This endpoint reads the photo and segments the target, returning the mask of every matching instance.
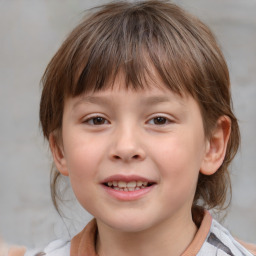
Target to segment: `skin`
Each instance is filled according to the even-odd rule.
[[[97,219],[99,234],[97,241],[97,250],[100,255],[111,256],[140,255],[181,255],[191,242],[197,230],[191,215],[191,209],[199,172],[209,175],[213,174],[221,164],[225,155],[226,147],[230,131],[230,120],[226,117],[221,117],[218,121],[210,139],[205,137],[202,116],[197,102],[190,95],[179,96],[170,91],[159,81],[158,87],[151,85],[146,89],[139,91],[129,90],[122,88],[122,78],[116,80],[113,88],[98,92],[67,99],[64,108],[62,132],[62,144],[58,145],[53,135],[50,136],[50,145],[57,168],[64,175],[69,176],[73,190],[80,204]],[[125,176],[138,175],[146,179],[154,181],[154,185],[141,197],[135,200],[120,200],[107,193],[102,182],[109,177],[118,174]]]

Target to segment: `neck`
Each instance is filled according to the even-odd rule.
[[[196,233],[197,229],[190,215],[185,218],[180,216],[174,219],[165,221],[152,227],[149,229],[137,232],[125,232],[114,229],[97,220],[98,228],[98,236],[96,248],[99,256],[123,256],[138,255],[142,256],[165,255],[180,256],[192,241]]]

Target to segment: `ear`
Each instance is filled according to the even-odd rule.
[[[56,137],[52,132],[49,137],[49,143],[52,154],[54,161],[55,165],[57,169],[62,175],[67,176],[69,175],[67,167],[67,165],[65,157],[63,150],[63,147],[59,145],[60,143],[59,144]]]
[[[229,140],[231,128],[231,121],[229,117],[225,116],[221,116],[218,120],[216,126],[213,131],[210,138],[207,140],[205,156],[201,165],[200,172],[203,174],[207,175],[211,175],[215,173],[219,168],[222,164],[225,157],[227,146]]]

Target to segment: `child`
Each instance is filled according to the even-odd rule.
[[[40,109],[40,118],[43,132],[49,143],[57,170],[53,170],[52,185],[53,200],[56,207],[56,186],[61,175],[68,176],[77,199],[83,207],[95,217],[81,232],[70,241],[54,241],[40,253],[27,252],[26,255],[69,256],[78,256],[174,255],[205,255],[252,255],[248,250],[233,238],[227,230],[214,220],[206,209],[223,210],[230,185],[228,166],[235,155],[239,146],[239,130],[236,117],[232,114],[229,75],[225,60],[209,28],[197,19],[175,5],[165,1],[153,1],[127,2],[112,3],[97,9],[77,26],[65,41],[48,66],[42,80],[43,86]]]

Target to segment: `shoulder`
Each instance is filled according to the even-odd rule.
[[[70,241],[56,240],[52,242],[43,249],[41,250],[28,250],[25,254],[24,256],[70,256]]]
[[[24,256],[26,249],[25,247],[17,246],[13,246],[9,248],[8,252],[8,256]]]
[[[216,253],[213,255],[220,255],[227,256],[225,255],[246,256],[251,256],[255,255],[255,251],[254,251],[250,249],[254,247],[251,244],[251,248],[247,247],[247,243],[242,243],[234,238],[226,228],[225,228],[219,223],[215,220],[212,220],[212,222],[210,230],[206,239],[198,255],[205,255],[205,253]]]
[[[247,249],[254,255],[256,255],[256,244],[247,243],[241,240],[237,239],[236,240]]]
[[[26,249],[25,247],[21,246],[11,246],[5,243],[1,240],[0,241],[0,256],[24,256]]]

